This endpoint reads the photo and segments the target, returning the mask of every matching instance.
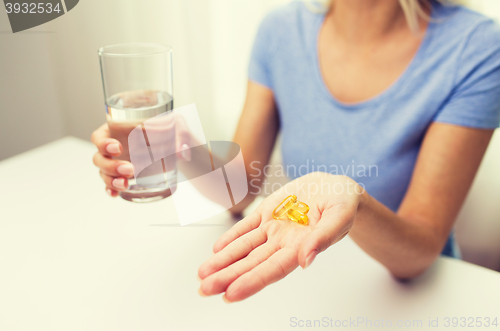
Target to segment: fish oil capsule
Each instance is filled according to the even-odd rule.
[[[309,210],[309,206],[306,204],[298,200],[292,208],[299,211],[304,214],[307,214]]]
[[[273,218],[278,219],[286,219],[288,210],[294,205],[295,205],[297,201],[297,197],[295,195],[291,195],[286,198],[274,209],[273,214]]]
[[[301,224],[308,225],[308,219],[307,214],[309,210],[309,206],[301,201],[298,201],[296,195],[290,195],[281,202],[274,210],[272,216],[276,219],[287,219],[295,222]]]
[[[287,215],[290,220],[300,224],[308,225],[308,216],[296,209],[292,209],[294,208],[288,210]]]

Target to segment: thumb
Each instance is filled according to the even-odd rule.
[[[322,252],[332,245],[345,237],[351,229],[356,210],[352,210],[345,206],[337,205],[323,212],[320,219],[316,224],[311,232],[305,237],[300,246],[298,256],[299,265],[304,269],[311,265],[318,253]]]

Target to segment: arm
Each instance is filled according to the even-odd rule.
[[[226,301],[240,301],[258,292],[266,286],[283,278],[299,265],[305,268],[311,264],[317,255],[341,239],[349,232],[354,241],[371,256],[380,262],[397,278],[410,278],[418,275],[427,269],[440,254],[486,149],[493,130],[473,129],[446,124],[434,123],[430,127],[426,135],[417,161],[409,188],[399,210],[395,213],[373,198],[350,178],[318,172],[303,176],[291,182],[265,199],[256,210],[225,233],[214,245],[214,255],[199,267],[198,274],[201,280],[200,295],[212,295],[224,292]],[[274,220],[271,215],[273,210],[286,196],[292,194],[305,197],[303,201],[310,206],[308,227],[286,220]],[[312,189],[304,193],[303,186]]]
[[[252,187],[261,186],[264,177],[263,168],[268,164],[276,139],[279,127],[279,120],[272,91],[262,85],[249,81],[247,89],[247,95],[243,110],[237,128],[233,141],[239,145],[241,149],[245,163],[248,181],[252,180]],[[250,190],[248,196],[230,210],[234,214],[240,214],[254,199],[257,193]]]
[[[422,145],[408,190],[400,207],[396,214],[366,194],[355,218],[350,234],[354,241],[371,256],[385,265],[394,276],[401,278],[411,278],[425,271],[439,255],[445,243],[479,166],[494,130],[474,129],[439,123],[433,123],[428,130]]]
[[[250,188],[246,197],[236,205],[230,209],[231,214],[238,215],[251,203],[258,192],[252,192],[251,188],[260,187],[263,180],[263,169],[268,163],[276,138],[279,124],[272,91],[262,85],[249,81],[246,99],[233,142],[239,145],[243,156],[244,164],[231,163],[231,167],[238,169],[246,168],[247,182]],[[181,172],[188,178],[196,178],[202,172],[212,168],[211,160],[207,157],[210,152],[215,164],[228,164],[232,153],[225,156],[218,154],[215,150],[208,151],[207,146],[202,146],[197,142],[193,142],[193,138],[184,123],[182,127],[187,137],[181,138],[188,146],[199,146],[191,149],[189,160],[178,159],[177,165]],[[210,178],[205,180],[199,181],[194,184],[197,190],[211,200],[217,203],[225,201],[228,191],[213,189],[217,183]],[[183,123],[182,117],[177,124]],[[225,165],[227,172],[229,165]]]

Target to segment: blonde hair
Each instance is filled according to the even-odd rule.
[[[430,22],[431,18],[424,9],[427,6],[429,6],[431,1],[436,1],[444,5],[457,5],[463,2],[460,0],[399,0],[400,5],[403,11],[408,25],[411,30],[415,33],[419,31],[419,18],[422,18]],[[312,11],[319,12],[323,12],[328,10],[333,0],[305,0],[307,5]]]

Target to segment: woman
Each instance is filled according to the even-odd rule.
[[[310,164],[343,169],[376,166],[376,173],[347,171],[347,177],[327,171],[288,175],[298,178],[264,200],[257,209],[221,237],[214,245],[214,255],[199,268],[200,295],[212,295],[225,292],[224,299],[229,302],[243,300],[290,273],[299,265],[306,269],[316,256],[348,234],[366,252],[381,263],[397,278],[412,278],[424,272],[439,255],[458,256],[451,233],[455,218],[464,200],[494,130],[500,123],[500,30],[492,20],[459,6],[414,0],[334,0],[323,13],[302,2],[294,2],[269,14],[260,25],[251,56],[247,97],[234,140],[242,149],[249,178],[262,182],[262,169],[267,164],[279,129],[283,137],[282,149],[284,164],[298,169],[302,166],[311,171]],[[118,155],[121,147],[109,137],[104,125],[94,133],[93,140],[99,150],[94,159],[112,195],[126,186],[126,179],[121,176],[116,162],[108,157]],[[271,218],[272,210],[289,194],[295,194],[310,206],[309,226]],[[250,195],[232,211],[237,214],[251,202],[254,195]]]

